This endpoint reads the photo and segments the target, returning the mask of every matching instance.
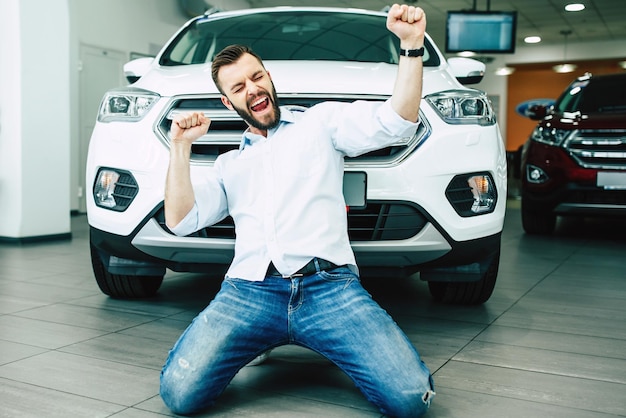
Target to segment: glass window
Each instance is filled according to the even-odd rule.
[[[169,46],[160,60],[161,65],[175,65],[209,63],[217,53],[225,47],[232,44],[243,44],[249,46],[264,60],[322,60],[397,63],[399,43],[396,37],[386,29],[386,17],[381,15],[372,15],[343,12],[322,12],[282,11],[249,14],[231,17],[202,17],[190,24]],[[439,65],[439,61],[431,46],[427,44],[424,59],[425,65]]]
[[[596,78],[592,78],[572,83],[559,100],[556,106],[560,112],[574,112],[579,111],[583,113],[622,112],[626,110],[626,76],[601,76]]]

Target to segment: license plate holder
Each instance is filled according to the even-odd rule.
[[[343,191],[345,201],[347,206],[355,208],[366,208],[367,179],[367,174],[364,172],[344,172]]]
[[[597,173],[597,186],[609,190],[622,190],[626,189],[626,172],[603,172],[601,171]]]

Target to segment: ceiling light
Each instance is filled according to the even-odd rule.
[[[569,12],[576,12],[581,11],[585,9],[585,5],[581,3],[570,3],[565,6],[565,10]]]
[[[496,70],[495,73],[496,75],[501,76],[507,76],[512,74],[515,70],[515,68],[506,66],[505,67],[501,67]]]
[[[573,72],[577,67],[576,65],[567,63],[563,63],[565,64],[559,64],[552,67],[555,72],[560,73],[566,73]]]
[[[555,72],[560,73],[567,73],[572,72],[578,67],[573,64],[567,63],[567,37],[573,32],[570,30],[560,30],[560,34],[564,36],[564,44],[563,63],[556,65],[552,67]]]
[[[524,42],[529,44],[533,44],[541,42],[541,37],[539,36],[528,36],[524,38]]]

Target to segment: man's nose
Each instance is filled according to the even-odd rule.
[[[256,96],[261,90],[257,84],[253,81],[251,80],[247,80],[246,83],[246,88],[249,96]]]

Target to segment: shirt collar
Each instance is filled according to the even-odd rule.
[[[239,147],[240,153],[245,147],[253,145],[267,139],[260,135],[252,133],[249,128],[244,131],[242,136],[242,140]],[[295,119],[293,114],[288,108],[280,107],[281,113],[278,125],[272,129],[268,130],[268,138],[270,137],[277,131],[286,123],[293,123]]]

